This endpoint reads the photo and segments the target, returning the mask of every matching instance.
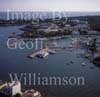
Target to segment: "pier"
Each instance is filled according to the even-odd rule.
[[[47,51],[48,49],[49,48],[45,48],[43,49],[42,49],[38,51],[35,52],[27,57],[32,58],[33,58],[37,55],[44,51]]]
[[[68,50],[68,51],[76,49],[78,49],[78,47],[76,46],[62,46],[64,47],[57,46],[59,47],[53,46],[49,46],[45,48],[35,52],[27,57],[32,58],[36,57],[36,55],[40,54],[42,52],[48,52],[48,50],[52,49],[56,49],[55,50],[57,49],[62,50],[62,49],[64,50]]]

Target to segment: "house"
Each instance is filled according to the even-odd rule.
[[[88,35],[99,35],[98,31],[90,30],[89,32],[88,30]]]
[[[43,32],[47,33],[52,32],[57,32],[58,30],[58,26],[56,24],[52,24],[48,26],[47,25],[43,26],[38,29],[38,32]]]
[[[80,32],[78,31],[74,31],[73,30],[72,35],[80,35]]]
[[[23,97],[41,97],[41,96],[40,92],[36,91],[32,89],[25,91],[25,93],[23,93]]]
[[[96,51],[100,56],[100,37],[97,37],[96,40]]]

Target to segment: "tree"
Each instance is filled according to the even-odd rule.
[[[13,97],[21,97],[21,95],[22,94],[18,93]]]

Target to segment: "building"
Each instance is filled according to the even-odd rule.
[[[88,35],[99,35],[99,32],[98,31],[90,30],[92,31],[88,31]]]
[[[18,81],[12,81],[14,82],[2,84],[0,87],[0,95],[6,95],[4,94],[9,95],[6,97],[10,97],[8,96],[12,97],[18,93],[22,94],[21,93],[21,83]]]
[[[96,51],[99,55],[100,57],[100,37],[97,37],[96,40]]]
[[[52,24],[47,26],[47,24],[44,25],[46,26],[43,26],[39,27],[38,32],[43,32],[47,33],[54,32],[58,32],[59,30],[57,25],[56,24]]]
[[[80,35],[80,32],[78,31],[72,31],[72,35]]]
[[[32,89],[30,90],[25,91],[25,94],[24,92],[22,96],[25,97],[41,97],[41,96],[40,92],[36,91]]]
[[[28,90],[24,90],[24,92],[21,92],[21,83],[18,81],[14,81],[10,83],[5,82],[7,83],[4,83],[0,84],[0,97],[19,97],[19,96],[16,95],[20,95],[20,97],[36,97],[41,97],[41,93],[32,89]]]
[[[11,95],[13,96],[17,94],[17,93],[21,93],[21,85],[19,81],[16,81],[12,83],[10,87],[11,89]]]

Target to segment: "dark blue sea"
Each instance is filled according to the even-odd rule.
[[[0,27],[0,80],[6,81],[10,81],[9,73],[18,73],[19,75],[22,73],[37,73],[35,74],[41,73],[41,76],[61,76],[59,77],[65,76],[69,77],[73,76],[77,77],[82,76],[85,78],[85,85],[81,86],[75,85],[73,86],[69,85],[62,86],[57,85],[55,86],[39,86],[35,85],[29,86],[27,88],[34,88],[35,89],[40,91],[42,95],[42,97],[100,97],[100,68],[91,63],[90,61],[85,59],[81,57],[77,57],[77,54],[81,52],[81,50],[78,50],[70,52],[65,50],[59,50],[55,55],[51,55],[47,58],[44,60],[36,59],[31,59],[27,58],[27,56],[33,53],[34,49],[23,49],[25,50],[16,49],[12,50],[7,48],[6,43],[8,39],[9,36],[12,36],[12,32],[15,32],[15,36],[23,32],[18,29],[24,27],[22,26],[7,26],[5,27]],[[65,39],[60,40],[56,40],[53,42],[56,42],[62,45],[66,45],[70,43],[71,40],[70,37]],[[6,13],[0,13],[0,17],[1,19],[5,19],[6,17]],[[100,15],[100,13],[82,13],[85,15]],[[67,65],[66,63],[68,63],[71,61],[75,62],[72,64]],[[82,65],[83,62],[87,65],[83,67]],[[22,87],[27,87],[23,85],[22,85]],[[93,69],[90,68],[93,67]],[[79,16],[78,13],[77,15]]]

